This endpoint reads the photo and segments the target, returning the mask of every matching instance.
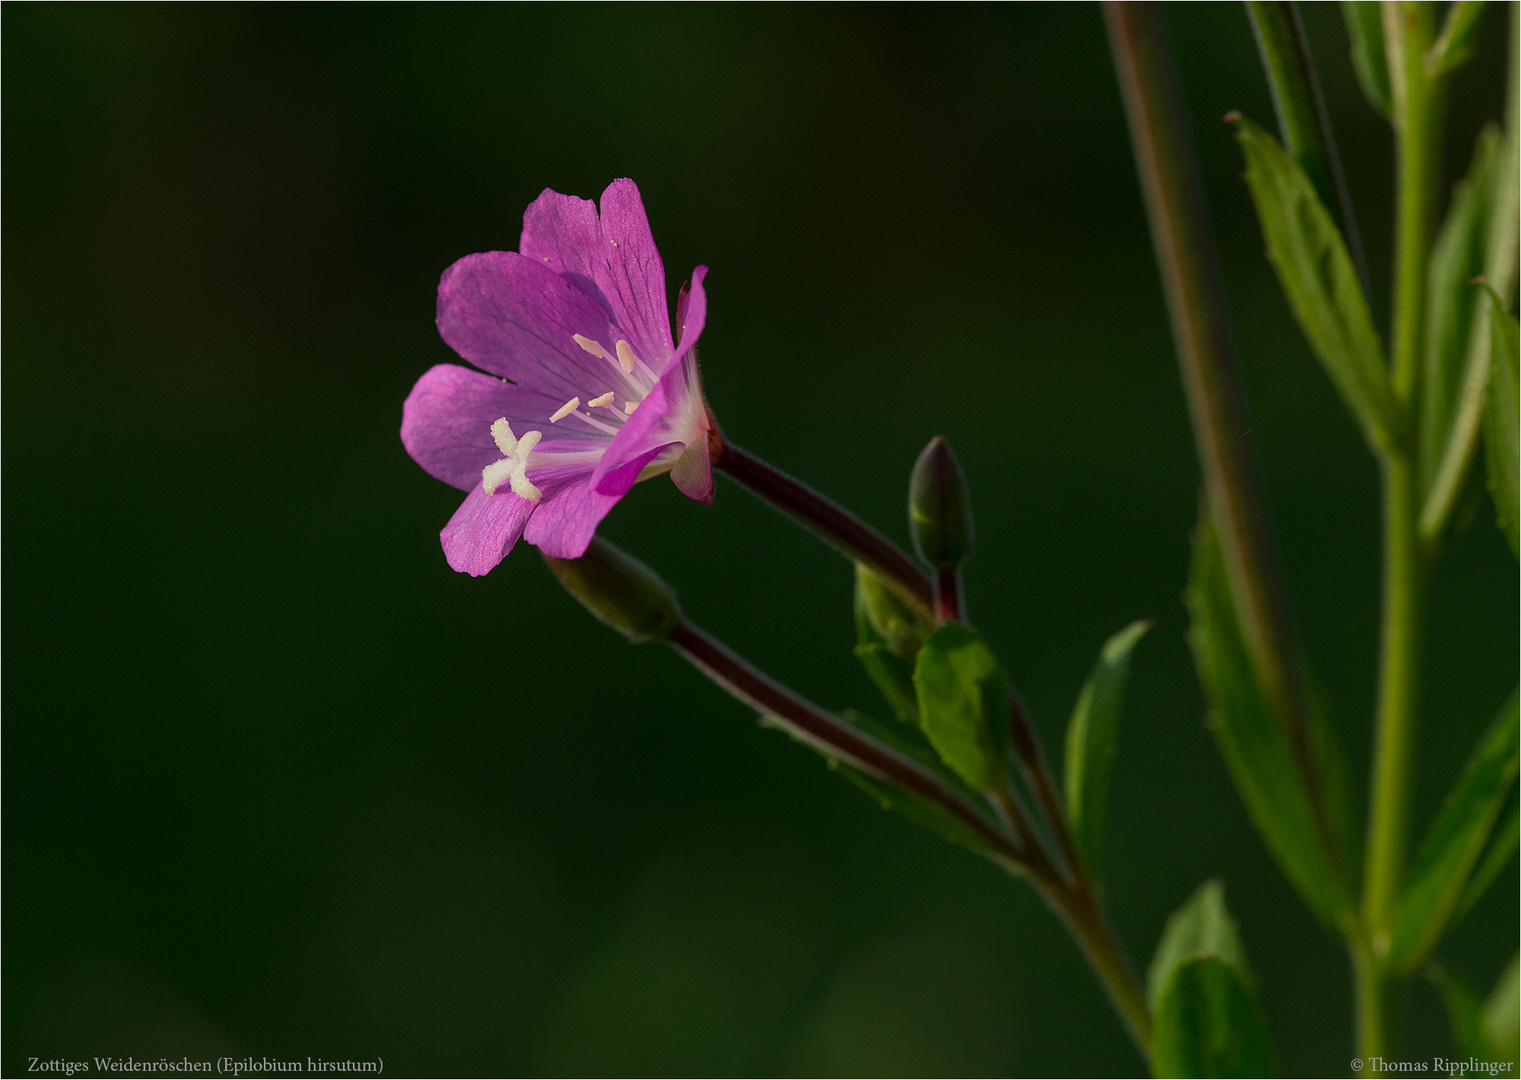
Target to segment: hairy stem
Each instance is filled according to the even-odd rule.
[[[907,553],[857,517],[799,481],[731,443],[714,427],[709,434],[709,450],[713,467],[725,473],[829,543],[847,557],[866,566],[884,582],[928,624],[935,624],[935,597],[931,581]]]
[[[1332,829],[1309,736],[1303,666],[1274,545],[1239,379],[1222,278],[1186,109],[1159,4],[1110,2],[1104,8],[1166,298],[1210,511],[1217,529],[1232,594],[1257,680],[1292,746],[1311,799],[1322,840],[1335,865],[1344,870],[1342,850]]]

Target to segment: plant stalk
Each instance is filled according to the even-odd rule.
[[[1110,39],[1166,298],[1210,511],[1218,533],[1231,590],[1255,676],[1293,748],[1314,809],[1319,833],[1334,863],[1345,876],[1344,856],[1326,809],[1319,769],[1311,748],[1303,664],[1274,545],[1239,378],[1222,277],[1186,109],[1160,4],[1112,2],[1104,4]]]

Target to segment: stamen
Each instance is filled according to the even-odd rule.
[[[610,362],[614,359],[601,344],[580,334],[574,334],[573,339],[581,348],[592,355]]]
[[[550,418],[550,422],[554,423],[574,412],[580,406],[580,398],[577,396],[572,398],[558,409]]]
[[[639,401],[630,400],[626,404],[624,408],[625,415],[631,416],[639,405]]]
[[[615,346],[619,363],[626,375],[632,372],[635,365],[640,362],[626,340],[620,339]]]
[[[612,407],[613,395],[613,391],[609,391],[587,402],[588,407],[596,407],[603,406]]]
[[[502,417],[493,422],[490,429],[493,438],[498,448],[503,455],[510,457],[514,454],[518,441],[513,434],[506,418]]]

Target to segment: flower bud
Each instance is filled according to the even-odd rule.
[[[883,581],[859,562],[856,566],[856,587],[855,596],[858,631],[862,644],[879,637],[895,655],[911,660],[917,654],[928,631],[907,606]]]
[[[919,456],[911,475],[909,494],[909,520],[914,545],[919,557],[933,569],[953,572],[973,551],[973,526],[968,486],[958,462],[944,438],[936,435]]]
[[[545,556],[546,563],[561,583],[598,619],[637,643],[668,638],[682,620],[674,592],[649,568],[620,549],[595,536],[585,554],[576,560]]]

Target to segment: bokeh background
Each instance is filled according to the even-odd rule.
[[[698,261],[712,266],[703,375],[730,437],[840,499],[905,543],[906,472],[930,435],[949,436],[972,480],[982,545],[969,571],[970,612],[1013,669],[1053,751],[1098,645],[1134,617],[1158,619],[1138,654],[1112,789],[1108,892],[1119,931],[1144,966],[1170,912],[1207,876],[1221,875],[1245,938],[1285,1074],[1340,1074],[1351,1056],[1348,961],[1269,863],[1203,727],[1181,605],[1198,476],[1100,13],[1095,6],[6,6],[3,16],[4,1073],[21,1073],[28,1055],[381,1056],[393,1074],[1129,1074],[1142,1067],[1071,942],[1025,886],[876,807],[659,646],[633,647],[584,615],[526,546],[478,581],[449,572],[435,538],[460,497],[413,465],[397,440],[401,400],[428,365],[453,358],[432,327],[437,277],[462,254],[516,247],[522,210],[545,187],[591,197],[625,174],[640,182],[673,288]],[[1170,9],[1222,246],[1255,425],[1298,615],[1355,763],[1367,758],[1378,578],[1376,473],[1272,282],[1223,112],[1272,117],[1241,7],[1191,4]],[[732,484],[702,508],[659,479],[620,504],[605,531],[667,574],[694,618],[822,704],[882,709],[853,661],[849,566]],[[1436,581],[1416,815],[1423,825],[1517,673],[1517,573],[1484,502]],[[1337,11],[1312,4],[1306,12],[1378,279],[1380,320],[1388,314],[1391,137],[1357,92]],[[1506,29],[1492,9],[1478,57],[1455,83],[1447,176],[1462,175],[1480,123],[1499,114]],[[1443,950],[1451,966],[1487,985],[1516,946],[1517,882],[1509,872]],[[1451,1048],[1433,991],[1409,993],[1407,1054]]]

